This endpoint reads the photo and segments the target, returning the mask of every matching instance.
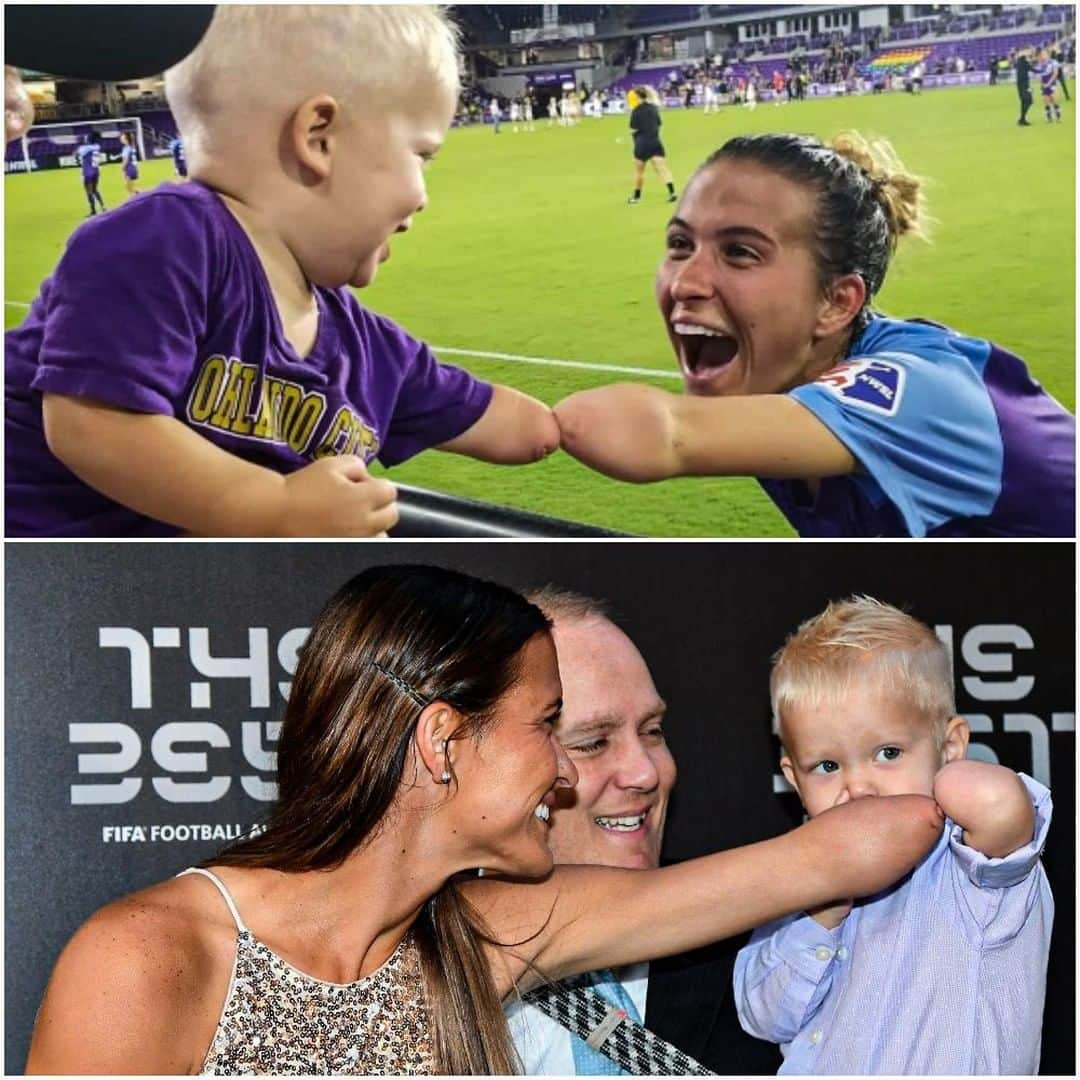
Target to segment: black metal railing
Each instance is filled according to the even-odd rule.
[[[400,521],[390,534],[395,538],[433,538],[456,537],[487,538],[577,538],[621,537],[626,534],[584,524],[405,485],[397,484]]]

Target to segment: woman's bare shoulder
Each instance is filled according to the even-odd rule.
[[[208,991],[228,982],[229,940],[236,937],[227,909],[210,884],[181,878],[148,887],[103,906],[83,923],[60,953],[39,1012],[27,1067],[28,1072],[133,1072],[184,1073],[198,1067],[207,1040],[191,1035],[207,1027],[206,1007]]]
[[[127,895],[100,908],[83,923],[64,950],[76,960],[106,959],[115,955],[116,961],[137,959],[134,969],[151,978],[162,963],[184,961],[186,973],[193,976],[202,962],[214,952],[214,944],[223,929],[233,926],[227,909],[213,888],[190,877],[170,879]]]

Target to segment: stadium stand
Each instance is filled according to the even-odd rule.
[[[846,33],[785,35],[769,40],[741,41],[722,50],[718,66],[729,81],[756,79],[765,84],[777,70],[785,73],[796,54],[812,80],[827,84],[857,79],[873,81],[884,73],[903,76],[919,61],[931,78],[962,71],[987,71],[992,60],[1008,57],[1012,51],[1055,44],[1067,30],[1074,9],[1059,5],[1042,9],[1028,8],[997,17],[985,12],[969,16],[949,16],[915,20],[888,28],[868,27]],[[697,73],[691,60],[645,62],[605,87],[611,94],[623,94],[634,85],[649,85],[676,100],[674,87]]]

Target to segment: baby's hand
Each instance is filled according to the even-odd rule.
[[[396,487],[388,481],[370,476],[362,459],[351,454],[323,459],[285,477],[283,502],[278,512],[276,534],[283,536],[344,536],[359,537],[382,536],[397,523]]]
[[[831,930],[840,925],[851,911],[853,906],[853,898],[851,898],[808,911],[807,913],[824,928]]]

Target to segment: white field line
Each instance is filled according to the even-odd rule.
[[[544,366],[623,374],[650,377],[681,379],[679,372],[656,369],[539,357],[439,346],[430,346],[436,354],[457,355]],[[31,304],[15,301],[5,301],[5,306],[29,309]]]
[[[558,367],[603,372],[608,372],[649,377],[682,378],[678,372],[647,368],[529,356],[437,346],[430,346],[436,354],[460,355],[553,367]]]

